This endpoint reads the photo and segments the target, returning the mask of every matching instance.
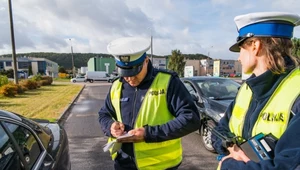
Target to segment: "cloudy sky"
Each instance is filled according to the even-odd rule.
[[[106,47],[109,42],[117,38],[128,36],[136,36],[149,37],[153,34],[153,53],[157,55],[171,55],[171,50],[178,49],[185,54],[189,54],[202,53],[216,59],[236,59],[239,54],[230,52],[228,48],[235,40],[237,36],[236,27],[234,23],[233,18],[237,15],[253,12],[274,11],[291,12],[300,14],[299,10],[300,4],[300,0],[252,0],[247,2],[242,0],[12,0],[15,38],[17,53],[38,52],[54,52],[69,53],[71,44],[75,53],[107,53]],[[8,0],[0,0],[0,54],[11,54],[10,26],[9,23]],[[295,29],[294,36],[300,38],[300,27]]]

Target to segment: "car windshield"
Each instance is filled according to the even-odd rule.
[[[217,100],[224,99],[232,99],[236,96],[238,89],[240,85],[234,81],[229,79],[211,79],[209,80],[198,80],[197,83],[203,95],[209,98]]]

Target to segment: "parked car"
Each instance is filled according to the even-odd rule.
[[[227,78],[215,77],[197,76],[199,77],[193,77],[181,78],[182,81],[191,95],[195,101],[198,108],[201,119],[201,127],[199,127],[199,133],[202,139],[202,143],[208,151],[215,152],[214,148],[212,147],[211,138],[211,132],[206,125],[210,125],[212,127],[216,126],[216,125],[223,116],[227,108],[232,101],[235,97],[240,86],[241,85],[233,80]]]
[[[93,83],[95,81],[108,81],[113,80],[111,76],[105,71],[87,71],[85,77],[88,82]]]
[[[70,81],[74,83],[79,82],[86,82],[87,81],[85,77],[86,76],[76,76],[76,77],[71,79]]]
[[[71,168],[67,135],[64,129],[58,123],[51,123],[47,120],[29,119],[15,113],[3,110],[0,110],[0,169],[7,170],[36,170],[40,169],[47,170],[70,170]]]

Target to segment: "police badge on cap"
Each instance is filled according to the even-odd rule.
[[[130,63],[130,56],[121,56],[123,55],[119,56],[120,61],[125,63],[127,66],[129,61]]]
[[[151,43],[150,39],[143,38],[139,37],[127,37],[123,38],[120,38],[109,43],[107,47],[108,52],[114,56],[116,63],[117,68],[118,66],[118,72],[121,77],[129,77],[137,75],[141,70],[143,65],[142,65],[147,55],[146,56],[146,51],[150,50]]]

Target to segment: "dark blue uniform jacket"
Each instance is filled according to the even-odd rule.
[[[262,161],[258,163],[251,161],[246,163],[239,161],[230,158],[223,161],[221,169],[224,170],[244,170],[271,169],[286,170],[295,169],[300,163],[300,97],[298,97],[293,105],[289,123],[286,130],[278,141],[275,148],[275,156],[274,160]],[[253,97],[246,115],[244,125],[242,137],[245,139],[249,139],[254,125],[261,110],[265,105],[268,100],[276,88],[283,79],[288,73],[278,75],[274,74],[270,71],[266,71],[266,72],[259,76],[252,75],[246,82],[251,89],[253,93]],[[231,115],[235,101],[233,101],[226,112],[224,117],[220,121],[219,125],[215,129],[224,134],[230,131],[228,125]],[[213,145],[217,152],[221,154],[227,154],[228,151],[221,146],[221,140],[213,136]],[[300,87],[300,81],[299,84]]]
[[[196,107],[188,91],[178,77],[176,73],[170,73],[172,74],[167,93],[167,98],[168,108],[170,112],[176,118],[168,123],[156,126],[145,126],[145,142],[149,143],[152,142],[160,142],[182,137],[198,129],[200,125],[200,118]],[[121,78],[115,81],[122,81],[123,83],[120,103],[121,109],[122,121],[125,125],[125,132],[133,129],[137,115],[141,106],[144,97],[155,77],[160,70],[153,68],[151,62],[148,63],[148,71],[146,76],[139,86],[135,87],[132,87]],[[111,136],[110,131],[111,126],[114,121],[112,117],[116,119],[116,115],[110,99],[110,93],[108,93],[105,101],[105,105],[99,110],[99,121],[106,136]],[[131,161],[134,157],[133,150],[133,143],[124,143],[117,157],[116,162],[122,164],[135,164]],[[164,113],[152,113],[155,114],[166,114]],[[126,167],[131,167],[135,165],[129,165]]]

